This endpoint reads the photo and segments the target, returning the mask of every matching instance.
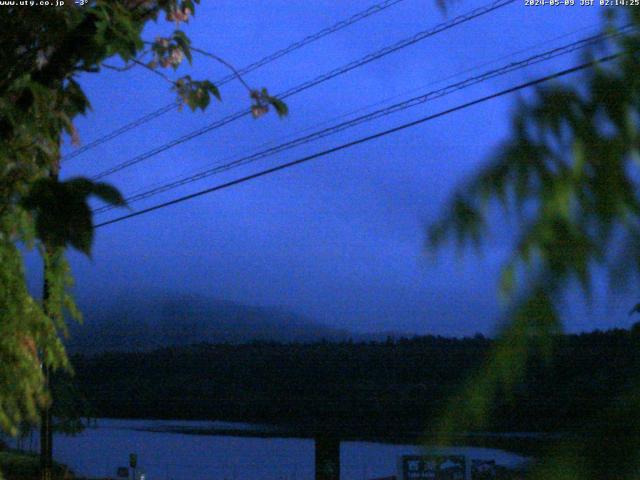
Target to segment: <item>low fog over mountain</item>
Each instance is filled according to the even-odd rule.
[[[220,342],[241,343],[255,340],[289,342],[310,342],[325,339],[333,341],[349,339],[352,335],[348,331],[330,328],[305,317],[280,308],[257,307],[210,299],[199,296],[174,294],[154,297],[138,295],[119,295],[102,304],[81,304],[85,320],[81,326],[71,321],[71,335],[67,343],[71,353],[95,353],[110,351],[148,350],[164,346],[179,346],[203,342],[216,343]]]

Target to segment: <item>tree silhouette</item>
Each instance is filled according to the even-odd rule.
[[[0,50],[0,429],[14,433],[22,422],[36,422],[39,411],[50,402],[44,372],[70,367],[61,339],[66,333],[65,313],[79,314],[67,289],[73,279],[64,255],[67,248],[75,248],[89,256],[93,238],[93,218],[87,201],[93,196],[111,204],[122,205],[123,199],[114,187],[82,178],[59,181],[61,139],[66,133],[74,143],[79,141],[74,120],[89,110],[90,103],[77,80],[78,75],[99,73],[104,68],[119,70],[143,68],[164,78],[179,102],[193,110],[207,108],[213,98],[221,98],[218,89],[210,80],[196,80],[187,75],[173,78],[173,70],[192,60],[190,40],[179,27],[192,17],[199,0],[90,0],[81,2],[66,2],[58,7],[4,6],[0,18],[3,46]],[[45,264],[45,297],[42,302],[33,298],[27,290],[24,265],[19,245],[38,248]],[[256,112],[263,114],[271,107],[281,116],[287,113],[286,105],[268,94],[266,89],[249,89],[249,101]],[[174,31],[147,42],[142,36],[145,25],[163,16]]]
[[[639,112],[640,100],[640,36],[636,28],[640,23],[640,10],[631,6],[605,11],[605,28],[613,36],[586,54],[588,61],[606,54],[610,59],[585,72],[579,81],[540,86],[530,100],[520,100],[512,117],[512,134],[482,170],[458,189],[439,220],[429,227],[428,244],[435,249],[452,237],[460,244],[481,243],[486,236],[492,215],[500,209],[517,218],[516,243],[511,257],[502,269],[500,291],[509,299],[511,308],[499,342],[481,374],[471,380],[462,398],[445,418],[446,428],[452,429],[482,425],[493,402],[501,392],[508,391],[520,376],[530,354],[550,355],[552,338],[561,327],[558,312],[558,305],[562,291],[576,280],[586,294],[591,293],[591,279],[596,269],[605,269],[619,282],[630,282],[633,274],[640,273],[640,198]],[[574,443],[556,452],[553,458],[531,473],[536,478],[637,478],[637,458],[628,450],[639,447],[636,422],[628,422],[628,434],[586,425],[585,442]],[[601,426],[623,413],[636,418],[640,408],[636,378],[629,378],[630,391],[602,412]],[[630,313],[640,310],[638,305]]]

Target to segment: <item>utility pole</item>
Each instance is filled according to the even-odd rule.
[[[315,434],[315,480],[340,480],[340,440],[337,435],[327,432],[320,432]]]
[[[52,418],[52,402],[42,408],[41,414],[40,437],[40,480],[52,480],[52,471],[53,467],[52,452],[53,437]],[[53,313],[48,310],[48,302],[50,294],[50,287],[47,278],[47,273],[49,263],[52,257],[51,247],[45,243],[43,246],[44,275],[43,286],[43,307],[45,315],[49,316]],[[42,352],[42,366],[45,386],[50,392],[50,369],[44,360],[45,352]],[[50,179],[57,181],[59,176],[60,162],[59,157],[51,167],[49,174]]]
[[[41,414],[40,439],[40,460],[41,480],[52,480],[52,420],[51,407],[50,405],[43,408]],[[43,372],[46,386],[49,387],[49,368],[43,364]]]

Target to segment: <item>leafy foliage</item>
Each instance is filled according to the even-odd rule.
[[[280,117],[288,115],[288,107],[284,102],[273,96],[269,95],[268,90],[264,88],[259,91],[255,90],[250,91],[250,96],[254,103],[253,104],[251,110],[254,118],[258,118],[269,112],[268,111],[270,106],[274,108]]]
[[[104,183],[95,183],[88,179],[78,178],[61,183],[57,179],[46,178],[35,181],[28,193],[22,198],[22,207],[33,214],[37,238],[44,244],[55,249],[71,246],[88,255],[90,251],[93,239],[93,227],[91,210],[87,200],[90,195],[94,195],[113,205],[125,205],[124,200],[118,190],[111,186]]]
[[[0,21],[3,44],[0,54],[0,429],[15,433],[18,423],[37,421],[38,410],[50,402],[40,363],[53,369],[70,368],[60,337],[66,334],[64,311],[80,317],[67,290],[71,282],[70,269],[64,258],[65,249],[71,247],[89,255],[93,238],[93,223],[88,201],[92,196],[114,205],[123,205],[123,199],[114,187],[82,178],[59,181],[60,141],[66,133],[74,143],[80,142],[73,120],[90,109],[90,103],[77,80],[79,75],[98,72],[103,68],[122,70],[134,67],[145,68],[168,80],[180,101],[193,109],[206,109],[213,97],[220,99],[220,93],[212,81],[192,79],[188,74],[172,81],[162,70],[176,70],[184,59],[192,61],[190,39],[179,29],[150,43],[142,38],[143,29],[148,22],[164,19],[178,27],[193,17],[198,0],[91,0],[80,7],[68,2],[58,8],[5,6]],[[36,301],[27,290],[20,244],[30,248],[37,245],[46,266],[45,301]],[[286,113],[286,106],[263,91],[264,100],[281,114]],[[115,60],[123,63],[125,67],[115,67],[106,62]],[[151,61],[144,60],[151,53]]]
[[[210,102],[212,96],[220,100],[220,94],[216,86],[209,81],[193,81],[190,76],[187,75],[177,81],[174,87],[180,98],[193,110],[200,109],[202,110],[206,109]]]
[[[17,433],[17,427],[21,421],[35,418],[40,406],[46,404],[48,399],[44,386],[37,346],[47,344],[51,366],[64,366],[65,356],[55,354],[61,352],[62,346],[53,333],[53,327],[37,302],[29,295],[25,283],[21,254],[13,243],[3,239],[0,243],[0,261],[2,265],[0,272],[0,302],[3,308],[0,308],[0,355],[2,359],[0,363],[0,388],[2,392],[2,402],[0,410],[0,427],[13,434]]]
[[[632,25],[611,41],[590,52],[586,57],[593,58],[601,51],[620,53],[612,62],[602,63],[584,73],[580,82],[548,85],[538,88],[531,99],[520,101],[513,116],[512,136],[501,147],[486,167],[459,189],[440,220],[430,227],[429,245],[435,248],[453,236],[460,245],[481,240],[488,231],[489,217],[499,208],[516,215],[520,225],[513,254],[502,270],[501,290],[512,302],[513,308],[499,343],[482,373],[473,380],[463,396],[473,401],[449,416],[452,422],[466,415],[472,424],[482,422],[486,409],[501,391],[507,391],[531,353],[547,351],[552,338],[551,333],[560,326],[555,306],[564,288],[576,280],[588,295],[591,290],[590,280],[595,268],[603,268],[612,273],[622,271],[617,264],[620,258],[625,266],[640,274],[638,252],[620,245],[637,243],[640,217],[639,176],[640,65],[638,61],[640,12],[632,7],[607,11],[606,28],[615,32],[620,25]],[[625,469],[630,465],[637,466],[635,454],[604,476],[591,460],[581,457],[598,445],[604,452],[609,434],[593,432],[588,446],[574,444],[556,455],[535,474],[537,478],[634,478]],[[626,394],[626,412],[638,416],[638,393],[632,390]],[[636,431],[622,450],[640,447]],[[621,413],[615,401],[602,418]],[[535,343],[527,333],[532,327],[538,331]],[[617,251],[625,252],[621,258],[613,254]]]

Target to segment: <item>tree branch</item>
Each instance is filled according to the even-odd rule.
[[[121,67],[104,63],[100,65],[111,70],[122,72],[127,71],[133,68],[137,65],[136,61],[140,61],[149,51],[145,50],[135,59]]]
[[[241,75],[234,66],[220,57],[216,55],[196,47],[190,46],[191,50],[215,60],[226,67],[231,70],[234,75],[251,94],[253,89],[246,82]]]
[[[169,83],[174,86],[176,86],[176,82],[163,73],[136,59],[133,59],[132,62],[141,66],[159,76]]]

